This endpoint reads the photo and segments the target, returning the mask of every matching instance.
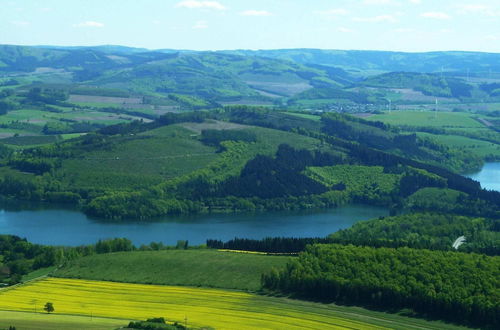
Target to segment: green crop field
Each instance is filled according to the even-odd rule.
[[[5,124],[16,121],[22,121],[37,125],[43,126],[50,119],[51,113],[39,110],[21,109],[23,110],[16,110],[0,116],[0,124]]]
[[[379,121],[396,126],[401,125],[433,127],[456,128],[484,128],[485,126],[473,118],[473,114],[458,112],[443,112],[423,111],[393,111],[375,115],[365,118],[368,120]]]
[[[73,315],[56,315],[43,313],[6,311],[0,311],[0,329],[7,329],[11,326],[15,326],[16,329],[45,330],[73,329],[104,330],[116,329],[116,328],[127,325],[129,320],[127,319],[122,319],[95,317],[90,318],[90,315],[81,316]],[[42,308],[41,304],[38,308]]]
[[[388,194],[394,190],[399,182],[400,176],[398,175],[388,173],[384,173],[384,168],[380,166],[367,166],[345,165],[336,165],[338,166],[320,167],[309,167],[306,171],[306,175],[324,184],[329,186],[340,183],[344,183],[346,186],[346,191],[350,193],[366,191],[370,188],[374,190],[375,186],[378,192]]]
[[[272,267],[278,268],[284,266],[290,257],[282,256],[270,256],[255,254],[245,254],[201,249],[203,250],[179,250],[123,252],[108,254],[99,254],[78,259],[57,270],[54,276],[63,277],[136,283],[198,286],[257,291],[260,287],[260,274],[270,271]]]
[[[214,289],[120,283],[113,282],[47,278],[6,290],[0,291],[0,310],[32,312],[36,306],[41,306],[47,302],[52,302],[56,311],[51,316],[57,318],[62,314],[112,318],[145,319],[151,317],[164,317],[168,320],[182,322],[186,319],[189,326],[199,327],[208,326],[218,329],[377,329],[385,328],[400,329],[452,329],[456,327],[443,323],[405,317],[399,315],[370,311],[360,308],[306,302],[287,299],[255,295],[243,292]]]
[[[484,158],[500,158],[500,144],[470,138],[462,136],[452,135],[439,135],[421,132],[418,132],[417,135],[421,137],[431,138],[437,141],[442,144],[458,148],[462,148]]]
[[[321,116],[304,113],[300,113],[288,112],[287,115],[289,115],[301,118],[308,119],[316,121],[319,121],[321,118]]]
[[[61,139],[58,135],[29,135],[27,136],[22,136],[10,137],[0,140],[1,143],[3,143],[15,146],[33,146],[47,144],[55,143]]]

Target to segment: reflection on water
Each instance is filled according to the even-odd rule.
[[[491,163],[486,163],[482,169],[478,172],[473,174],[467,175],[469,177],[475,180],[480,182],[482,187],[486,189],[500,191],[500,162],[493,162]]]
[[[310,212],[273,212],[246,214],[215,214],[188,216],[165,217],[159,221],[149,222],[129,221],[120,223],[90,219],[82,213],[74,209],[50,206],[46,204],[35,204],[29,203],[24,205],[18,202],[5,204],[0,213],[0,233],[17,235],[35,243],[54,245],[68,245],[73,246],[94,243],[100,239],[119,237],[125,237],[131,239],[136,245],[147,244],[153,241],[173,245],[179,240],[188,240],[192,246],[205,243],[207,238],[227,240],[237,237],[241,237],[259,239],[272,236],[293,237],[323,237],[340,229],[347,228],[359,220],[364,220],[387,215],[388,211],[384,208],[360,205],[349,205],[333,209]]]

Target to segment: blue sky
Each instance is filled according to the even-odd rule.
[[[409,51],[462,50],[500,52],[500,0],[343,0],[222,0],[218,1],[184,0],[0,0],[0,44],[38,45],[92,45],[115,44],[154,49],[165,48],[204,50],[233,49],[321,48],[326,49],[359,49]]]

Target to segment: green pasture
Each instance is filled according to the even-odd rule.
[[[378,114],[365,118],[368,120],[377,121],[381,121],[388,124],[396,126],[402,125],[411,126],[438,127],[447,128],[484,128],[485,126],[473,118],[475,116],[469,113],[459,112],[409,111],[392,111],[390,112],[385,112],[382,114]]]
[[[277,268],[284,267],[290,257],[284,256],[274,256],[228,252],[206,249],[194,249],[189,250],[137,251],[94,255],[74,260],[55,272],[54,276],[72,278],[150,284],[198,286],[256,291],[260,289],[260,274],[270,271],[273,267]]]
[[[320,121],[321,117],[321,116],[304,113],[288,112],[285,114],[301,118],[308,119],[316,121]]]
[[[0,311],[0,329],[9,329],[10,326],[14,326],[19,330],[25,329],[36,330],[82,329],[95,330],[111,330],[128,324],[129,320],[123,319],[106,318],[93,316],[50,314],[38,312],[26,312],[4,311]],[[43,306],[39,306],[40,310]]]
[[[466,150],[483,158],[493,158],[497,157],[500,158],[500,144],[495,143],[471,138],[463,136],[453,135],[439,135],[421,132],[418,132],[417,135],[421,137],[433,139],[442,144],[456,148],[462,149]]]

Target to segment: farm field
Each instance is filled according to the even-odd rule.
[[[69,315],[57,315],[42,313],[24,312],[0,311],[0,329],[7,329],[11,326],[15,326],[17,329],[46,330],[71,329],[105,330],[118,328],[127,324],[129,320],[96,317]]]
[[[199,286],[258,291],[260,287],[260,274],[270,271],[273,267],[278,268],[284,267],[290,257],[284,256],[272,256],[226,252],[207,249],[193,250],[138,251],[107,254],[99,254],[81,258],[73,261],[66,265],[55,273],[56,277],[76,278],[96,280],[107,280],[121,282],[153,284]]]
[[[43,126],[49,119],[51,113],[39,110],[22,109],[18,110],[12,111],[4,115],[0,115],[0,124],[6,124],[11,122],[18,121],[26,122],[31,124]]]
[[[436,113],[432,111],[393,111],[368,117],[365,119],[376,121],[381,121],[388,124],[396,126],[400,125],[433,127],[454,128],[484,128],[485,126],[473,118],[474,115],[469,113],[455,112],[441,112],[439,111]]]
[[[454,326],[438,322],[432,322],[366,310],[354,307],[345,307],[298,301],[281,298],[262,296],[241,292],[215,289],[129,284],[110,282],[47,278],[8,290],[0,291],[0,310],[32,312],[36,303],[41,305],[48,301],[53,303],[56,312],[51,316],[58,316],[62,314],[103,317],[138,319],[144,319],[150,317],[164,317],[170,321],[182,322],[187,318],[188,325],[196,327],[208,326],[218,329],[338,329],[346,328],[355,329],[378,329],[382,328],[405,329],[419,328],[436,329],[454,329]]]
[[[316,121],[320,121],[321,117],[321,116],[304,113],[287,112],[286,114],[289,115],[301,118],[310,119]]]
[[[500,157],[500,145],[491,142],[474,139],[462,136],[452,135],[439,135],[421,132],[418,132],[417,135],[421,137],[426,137],[434,139],[443,144],[454,147],[458,148],[462,148],[471,152],[481,157],[485,158],[489,158]]]

